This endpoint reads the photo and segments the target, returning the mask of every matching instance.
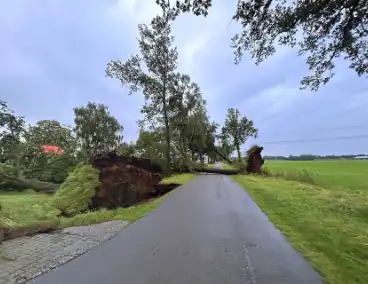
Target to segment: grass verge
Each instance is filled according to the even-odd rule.
[[[62,217],[58,219],[59,210],[54,207],[51,201],[52,196],[44,194],[37,193],[31,190],[20,193],[0,193],[0,203],[1,207],[0,214],[0,225],[9,228],[27,227],[34,224],[46,222],[56,222],[60,228],[98,223],[113,220],[124,220],[133,222],[143,217],[162,202],[167,195],[152,200],[148,202],[127,208],[122,208],[114,210],[103,210],[79,214],[73,217],[69,218]],[[196,176],[193,174],[177,174],[162,180],[162,183],[170,183],[185,184]]]
[[[368,283],[368,205],[368,190],[326,188],[314,185],[285,180],[278,178],[272,178],[238,175],[233,178],[246,189],[255,201],[268,216],[271,221],[283,232],[291,244],[305,256],[316,269],[320,271],[328,284]]]

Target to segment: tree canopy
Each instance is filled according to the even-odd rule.
[[[122,155],[148,158],[161,165],[166,173],[180,171],[193,171],[196,166],[221,160],[230,160],[233,151],[237,149],[239,162],[241,159],[240,147],[248,137],[255,135],[257,131],[254,127],[253,121],[241,116],[238,110],[230,109],[222,127],[208,115],[207,104],[199,84],[188,74],[181,73],[177,69],[178,52],[171,29],[171,24],[179,14],[181,5],[172,7],[164,1],[159,1],[162,6],[161,14],[153,18],[149,25],[143,24],[138,25],[139,34],[138,43],[140,48],[139,53],[130,57],[124,61],[114,59],[108,63],[105,71],[107,76],[118,80],[123,87],[127,87],[130,95],[134,93],[143,94],[145,101],[141,108],[142,119],[138,121],[139,132],[136,141],[123,141],[123,127],[115,116],[111,114],[107,106],[100,103],[91,102],[74,108],[74,127],[65,126],[57,120],[42,119],[33,125],[26,125],[25,118],[14,113],[8,106],[6,102],[0,101],[0,190],[8,188],[22,189],[31,188],[42,191],[55,190],[80,163],[85,163],[92,157],[99,154],[114,151]]]
[[[230,108],[228,110],[224,125],[222,129],[222,135],[226,141],[231,141],[231,145],[237,150],[239,163],[241,161],[241,157],[240,146],[245,143],[248,138],[257,136],[258,130],[254,126],[253,121],[248,119],[246,116],[242,117],[238,109]]]
[[[307,55],[307,64],[313,75],[303,77],[301,84],[302,88],[308,88],[316,91],[320,86],[325,84],[333,77],[336,59],[342,58],[350,63],[349,67],[355,71],[359,76],[366,76],[368,72],[368,43],[367,39],[368,33],[368,0],[356,0],[348,1],[332,0],[310,1],[306,0],[296,1],[274,0],[246,0],[238,2],[232,19],[240,23],[243,31],[233,36],[231,46],[235,52],[235,62],[239,64],[244,52],[250,52],[257,65],[277,51],[276,46],[298,47],[298,55]],[[191,12],[196,15],[207,15],[209,9],[212,5],[212,0],[180,0],[176,2],[177,15],[181,12]],[[156,1],[159,5],[163,5],[164,0]]]

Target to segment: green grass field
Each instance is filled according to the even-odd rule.
[[[266,160],[264,166],[272,172],[298,172],[305,170],[313,176],[311,177],[315,180],[316,184],[329,187],[343,187],[353,189],[368,188],[368,160],[326,160],[304,161],[278,161]]]
[[[28,190],[20,193],[16,192],[0,193],[0,226],[13,227],[25,227],[43,222],[50,222],[55,223],[59,227],[75,226],[89,224],[98,223],[111,220],[124,220],[132,222],[144,216],[157,206],[167,195],[148,202],[127,208],[123,208],[114,210],[103,210],[79,214],[71,218],[58,218],[57,215],[60,212],[52,206],[51,195],[37,193],[32,190]],[[161,183],[170,183],[185,184],[196,176],[193,174],[179,174],[163,179]]]
[[[238,175],[233,178],[246,189],[255,201],[268,216],[271,221],[282,231],[294,248],[300,251],[322,275],[328,284],[358,284],[368,283],[368,174],[368,161],[336,160],[324,161],[266,161],[265,166],[273,173],[278,172],[283,174],[276,177],[264,177],[260,176]],[[299,174],[302,170],[307,170],[314,180],[314,184],[298,181]]]

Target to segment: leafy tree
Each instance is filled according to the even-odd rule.
[[[134,156],[136,152],[136,145],[132,143],[128,143],[122,142],[119,147],[119,151],[120,155],[125,156]]]
[[[293,47],[299,45],[299,55],[308,54],[307,63],[309,67],[314,73],[310,76],[304,77],[301,83],[303,88],[309,88],[316,91],[322,84],[326,84],[334,74],[335,60],[341,56],[350,62],[350,67],[360,76],[368,74],[368,44],[367,40],[368,32],[368,4],[366,0],[361,1],[357,0],[351,1],[329,0],[314,1],[304,0],[296,1],[274,0],[245,0],[239,1],[233,19],[241,23],[243,29],[241,33],[237,34],[233,37],[231,46],[235,49],[236,63],[239,63],[244,51],[250,51],[257,64],[276,52],[276,45]],[[211,7],[212,0],[186,0],[177,2],[176,13],[192,11],[196,15],[207,15],[209,7]],[[165,0],[155,1],[160,5],[164,5]]]
[[[53,120],[40,120],[34,126],[30,126],[29,130],[27,131],[26,138],[27,142],[32,144],[39,148],[44,145],[48,145],[57,146],[65,152],[68,151],[73,151],[76,147],[76,140],[73,134],[72,129],[61,125],[59,121]]]
[[[90,102],[85,106],[74,108],[75,117],[74,121],[75,125],[74,131],[83,152],[90,157],[99,153],[114,150],[120,145],[123,135],[122,137],[123,126],[120,125],[117,119],[110,114],[107,106]]]
[[[188,136],[189,147],[191,154],[192,161],[196,161],[199,159],[202,164],[204,161],[204,154],[208,152],[206,151],[207,147],[207,140],[206,136],[208,132],[209,123],[209,118],[206,112],[205,105],[201,105],[189,118]]]
[[[138,138],[136,142],[136,155],[142,157],[148,158],[157,163],[163,168],[165,172],[169,172],[171,170],[167,167],[166,154],[166,144],[163,129],[157,128],[159,129],[152,129],[149,131],[145,130],[141,127]]]
[[[0,100],[0,162],[4,162],[13,157],[13,156],[18,149],[19,145],[21,142],[21,138],[24,133],[25,129],[25,122],[24,117],[16,116],[13,110],[9,109],[9,108],[6,102]]]
[[[222,135],[231,141],[232,144],[237,151],[238,157],[239,162],[241,162],[241,157],[240,146],[245,143],[246,140],[250,137],[256,137],[258,130],[254,128],[254,124],[252,120],[250,120],[245,116],[242,118],[238,109],[230,108],[228,110],[224,125],[222,129]]]
[[[24,118],[16,115],[10,110],[5,102],[1,101],[0,104],[0,125],[1,129],[0,134],[0,140],[1,156],[2,162],[6,161],[6,164],[0,166],[0,190],[17,189],[22,190],[20,189],[32,188],[45,191],[54,190],[59,186],[53,183],[43,182],[33,178],[26,178],[36,172],[35,168],[26,169],[25,166],[33,157],[35,153],[31,152],[31,150],[36,148],[32,143],[27,141],[28,134],[25,125]]]
[[[168,90],[170,81],[177,66],[177,59],[178,55],[176,47],[173,46],[174,38],[171,34],[171,29],[170,22],[175,19],[175,15],[169,5],[162,5],[162,15],[152,19],[150,26],[143,24],[139,24],[139,40],[140,54],[132,56],[125,62],[118,60],[112,61],[107,65],[106,72],[106,76],[120,80],[121,84],[128,87],[130,91],[129,93],[141,91],[143,92],[146,102],[141,111],[145,116],[145,120],[155,123],[162,123],[165,127],[166,153],[167,167],[169,170],[171,163],[171,140],[168,109]]]
[[[25,158],[23,162],[23,167],[27,168],[24,175],[29,178],[37,178],[38,180],[57,183],[62,183],[66,178],[68,174],[68,169],[76,165],[75,153],[77,140],[73,134],[72,129],[61,125],[57,120],[39,120],[34,126],[30,126],[24,137],[25,139],[25,147],[24,152]],[[42,148],[44,146],[54,146],[56,152],[49,152]]]
[[[192,126],[190,123],[190,119],[194,112],[198,110],[200,107],[205,105],[199,86],[196,83],[192,82],[190,76],[186,74],[176,73],[173,77],[169,90],[171,95],[169,99],[170,120],[173,130],[176,130],[179,142],[178,145],[179,151],[183,159],[183,166],[188,169],[191,168],[190,161],[188,154],[190,127]]]
[[[229,138],[225,133],[221,133],[218,138],[220,139],[220,144],[219,149],[218,149],[221,154],[228,159],[230,159],[233,152],[236,150],[232,144]]]

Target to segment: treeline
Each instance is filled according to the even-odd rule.
[[[25,118],[11,110],[6,102],[0,100],[0,183],[0,187],[21,186],[29,185],[33,188],[55,188],[54,184],[58,184],[64,181],[71,169],[79,163],[84,163],[91,157],[103,152],[116,151],[123,155],[149,158],[161,165],[165,172],[192,170],[195,163],[213,162],[217,160],[228,160],[233,152],[237,152],[238,160],[242,161],[241,145],[250,137],[258,135],[252,120],[240,114],[239,110],[230,107],[222,127],[209,117],[204,99],[199,85],[193,81],[190,75],[178,72],[177,67],[178,53],[171,30],[171,23],[175,18],[174,10],[164,6],[161,15],[154,17],[149,25],[143,24],[138,25],[139,35],[138,41],[140,52],[124,61],[114,60],[107,64],[106,75],[117,80],[129,90],[129,94],[144,95],[145,102],[141,109],[142,119],[138,122],[139,134],[136,141],[124,142],[123,127],[111,113],[106,105],[89,102],[85,105],[74,108],[74,126],[66,126],[55,120],[40,120],[34,125],[27,125]]]
[[[284,156],[264,156],[263,158],[266,160],[282,160],[301,161],[320,160],[324,160],[343,159],[352,159],[358,157],[363,157],[367,156],[366,154],[350,155],[328,155],[322,156],[324,155],[318,155],[305,154],[301,155],[290,155],[286,157]]]

